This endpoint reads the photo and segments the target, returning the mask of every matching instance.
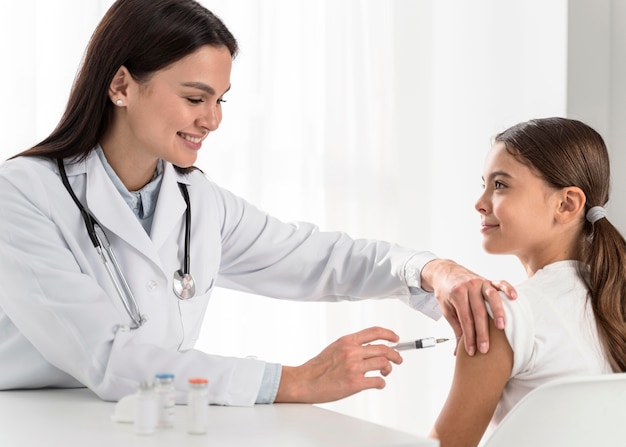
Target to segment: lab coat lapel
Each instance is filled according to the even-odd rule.
[[[167,240],[176,226],[180,226],[186,209],[186,205],[179,188],[178,182],[189,184],[188,180],[182,175],[177,172],[171,164],[166,162],[164,166],[163,178],[155,211],[151,233],[151,237],[154,245],[158,250]]]
[[[161,267],[159,256],[149,237],[128,205],[117,190],[108,176],[97,155],[93,150],[91,155],[85,160],[87,167],[86,201],[89,209],[100,224],[105,228],[118,236]]]

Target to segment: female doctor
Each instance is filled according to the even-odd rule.
[[[488,334],[483,297],[491,303],[501,328],[505,324],[495,285],[450,261],[381,241],[354,240],[342,233],[322,232],[309,223],[282,223],[210,181],[193,165],[205,139],[221,124],[223,95],[229,90],[232,59],[238,50],[236,40],[217,17],[193,0],[119,0],[109,9],[92,36],[61,122],[48,138],[0,166],[0,335],[0,389],[87,386],[103,399],[116,400],[135,391],[139,382],[159,372],[171,372],[176,376],[177,401],[183,404],[188,377],[208,377],[211,403],[230,405],[281,402],[328,402],[371,388],[383,388],[384,378],[365,374],[377,370],[385,377],[402,360],[398,352],[375,340],[398,341],[392,330],[374,327],[340,338],[307,363],[294,368],[252,359],[219,357],[193,349],[213,289],[218,286],[284,299],[301,300],[327,300],[396,297],[436,319],[443,313],[458,333],[464,332],[470,350],[488,350]],[[516,292],[505,282],[496,285],[510,296]]]

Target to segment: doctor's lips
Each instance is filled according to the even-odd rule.
[[[184,139],[195,144],[201,143],[206,137],[209,133],[207,132],[200,136],[195,136],[190,134],[179,132],[177,132],[178,135]]]

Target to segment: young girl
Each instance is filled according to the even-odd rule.
[[[495,426],[522,397],[541,384],[562,376],[626,371],[626,241],[609,221],[603,207],[608,200],[610,174],[608,153],[601,136],[587,125],[571,119],[549,118],[521,123],[498,135],[486,159],[483,176],[484,192],[475,205],[480,215],[484,249],[492,254],[513,254],[519,258],[529,278],[517,287],[519,299],[514,302],[505,301],[507,324],[505,331],[491,331],[491,349],[487,355],[468,356],[460,341],[453,382],[449,395],[430,435],[440,439],[441,447],[478,445],[490,422]]]

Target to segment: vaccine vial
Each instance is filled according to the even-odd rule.
[[[141,435],[148,435],[154,433],[157,425],[157,401],[154,383],[149,381],[142,381],[137,392],[134,425],[134,432]]]
[[[187,432],[191,434],[205,434],[208,429],[208,380],[204,378],[193,378],[189,380],[189,386],[187,407],[188,413],[187,428]]]
[[[155,376],[156,386],[156,393],[158,409],[157,425],[161,428],[170,428],[174,426],[175,420],[175,401],[174,374],[158,374]]]

